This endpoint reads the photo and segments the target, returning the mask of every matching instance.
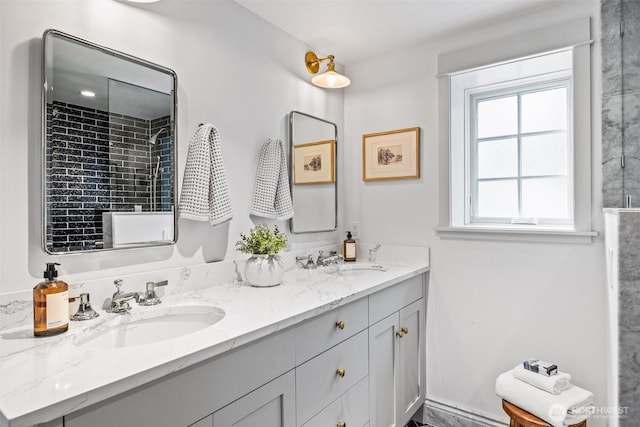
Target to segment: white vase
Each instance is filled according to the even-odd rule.
[[[280,256],[278,255],[268,255],[254,254],[246,261],[245,268],[245,278],[252,286],[261,287],[271,287],[281,284],[285,273],[284,264]]]

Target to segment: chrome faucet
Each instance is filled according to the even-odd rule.
[[[310,253],[306,256],[296,256],[296,265],[304,269],[314,269],[316,268],[316,264],[314,262],[313,257]]]
[[[116,288],[116,290],[112,296],[109,308],[107,308],[106,312],[121,314],[128,313],[131,309],[129,301],[133,299],[140,305],[147,306],[155,305],[161,303],[161,301],[155,292],[156,287],[168,285],[168,281],[154,282],[147,282],[145,292],[136,292],[122,293],[120,289],[123,283],[122,279],[117,279],[113,281]]]
[[[110,307],[106,311],[110,313],[114,313],[121,314],[128,313],[131,309],[131,307],[128,302],[133,299],[140,303],[141,294],[137,292],[133,292],[125,293],[120,292],[119,285],[116,285],[118,289],[113,295],[111,301]]]
[[[328,255],[324,255],[324,250],[319,250],[319,255],[316,263],[318,267],[338,264],[338,262],[343,260],[344,258],[335,251],[330,251]]]
[[[371,249],[369,249],[369,256],[368,261],[371,263],[376,263],[377,253],[381,246],[381,244],[377,244]]]

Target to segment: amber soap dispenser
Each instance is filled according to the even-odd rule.
[[[343,257],[345,262],[356,262],[356,241],[352,237],[351,231],[347,231],[347,239],[343,243]]]
[[[69,320],[68,284],[63,281],[57,279],[58,273],[55,266],[59,263],[48,263],[44,275],[45,280],[34,287],[33,294],[34,330],[34,336],[39,337],[53,336],[68,331]]]

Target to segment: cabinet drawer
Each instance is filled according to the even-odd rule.
[[[294,396],[294,372],[293,370],[253,391],[213,414],[213,427],[295,427]]]
[[[368,334],[365,330],[303,364],[296,369],[296,409],[298,425],[302,425],[330,403],[368,375]],[[344,377],[337,374],[338,369],[344,369]]]
[[[361,427],[368,423],[369,419],[369,386],[368,377],[366,377],[348,391],[333,402],[318,414],[306,423],[303,427],[331,427],[335,426],[340,422],[344,423],[346,427]]]
[[[227,352],[219,356],[169,375],[151,383],[65,416],[64,423],[65,427],[88,427],[139,426],[172,427],[189,425],[288,371],[294,368],[293,330],[289,330]]]
[[[423,275],[418,275],[405,281],[369,296],[369,323],[373,324],[397,311],[422,297]]]
[[[295,350],[296,348],[296,364],[298,365],[306,361],[361,331],[365,329],[368,325],[368,302],[366,297],[347,305],[337,308],[311,320],[297,328]]]

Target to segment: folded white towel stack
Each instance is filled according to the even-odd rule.
[[[509,370],[498,377],[496,381],[496,394],[503,399],[525,410],[555,427],[561,427],[577,423],[587,419],[593,407],[593,393],[574,385],[557,394],[553,394],[531,385],[514,377],[514,370]]]
[[[520,364],[513,369],[513,375],[514,377],[531,385],[552,394],[557,394],[571,387],[571,375],[567,373],[558,371],[556,375],[547,376],[532,372],[526,369]]]
[[[220,137],[215,127],[210,124],[202,124],[197,130],[190,141],[181,194],[178,209],[179,217],[196,221],[208,221],[213,226],[220,225],[232,219],[233,213],[231,205],[231,201],[224,164]]]
[[[285,151],[282,140],[278,139],[270,139],[263,145],[258,164],[253,200],[250,209],[250,214],[262,217],[280,220],[290,219],[294,213],[289,184],[289,179]]]

